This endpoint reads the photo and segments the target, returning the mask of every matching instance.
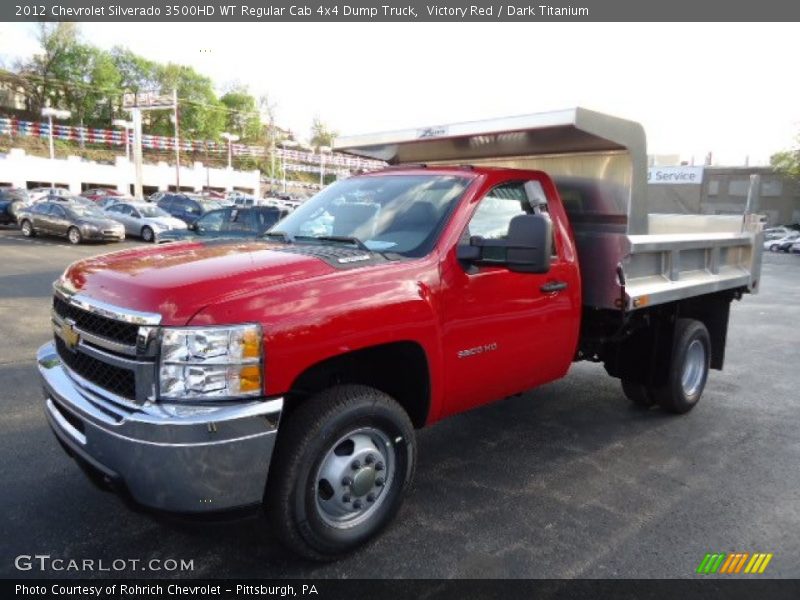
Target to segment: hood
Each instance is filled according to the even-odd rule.
[[[187,323],[192,316],[207,305],[257,290],[267,291],[272,286],[328,274],[334,271],[333,267],[315,257],[279,251],[280,245],[261,242],[185,242],[141,249],[124,250],[94,257],[74,263],[65,271],[60,284],[74,291],[111,304],[140,311],[161,313],[164,325],[181,325]]]

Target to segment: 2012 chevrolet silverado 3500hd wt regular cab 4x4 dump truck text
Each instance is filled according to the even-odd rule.
[[[647,210],[645,136],[639,124],[581,109],[340,139],[338,150],[388,162],[389,168],[336,182],[279,222],[262,240],[176,243],[165,247],[127,250],[75,262],[55,283],[52,316],[55,338],[38,351],[48,421],[64,447],[94,478],[116,486],[142,505],[167,511],[206,512],[264,504],[275,530],[289,547],[306,556],[330,559],[365,542],[392,519],[413,476],[416,450],[414,430],[450,415],[562,378],[574,360],[601,361],[635,403],[685,414],[700,400],[709,368],[722,369],[730,302],[758,286],[761,247],[756,216],[649,215]]]

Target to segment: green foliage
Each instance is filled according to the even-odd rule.
[[[315,116],[312,123],[311,131],[312,135],[311,140],[311,145],[317,150],[322,146],[331,147],[333,140],[337,137],[337,132],[331,129],[317,116]]]
[[[15,65],[14,70],[25,88],[28,112],[34,117],[47,105],[72,111],[71,123],[95,127],[110,127],[114,118],[129,118],[127,112],[122,109],[122,97],[125,92],[161,90],[165,94],[178,90],[180,135],[194,138],[219,139],[221,132],[228,130],[239,135],[244,141],[260,143],[265,133],[259,118],[259,105],[244,87],[236,87],[219,98],[210,79],[190,67],[171,63],[160,64],[141,57],[118,45],[108,52],[81,41],[76,23],[40,23],[37,37],[43,52]],[[145,113],[145,129],[149,134],[174,135],[171,110],[158,110]]]
[[[796,179],[800,179],[800,147],[790,150],[781,151],[773,155],[770,160],[772,167],[778,172],[788,177]]]
[[[255,97],[249,94],[246,87],[237,86],[220,97],[220,102],[227,108],[225,125],[226,131],[238,135],[244,142],[258,142],[262,133],[262,129]]]

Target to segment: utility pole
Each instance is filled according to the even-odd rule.
[[[124,140],[126,151],[126,158],[129,162],[131,161],[130,144],[130,131],[133,127],[133,123],[124,119],[115,119],[112,124],[117,127],[123,128],[124,132]]]
[[[41,111],[42,116],[48,117],[49,141],[49,152],[51,161],[55,159],[54,146],[53,118],[62,119],[67,119],[71,117],[71,112],[67,110],[60,110],[49,107],[45,107]],[[55,187],[55,182],[51,182],[51,187]]]
[[[174,131],[175,137],[174,144],[175,142],[176,165],[176,192],[180,192],[180,157],[179,134],[179,116],[177,94],[177,89],[173,88],[174,121],[175,128]]]
[[[143,167],[142,144],[142,116],[141,109],[137,106],[130,108],[132,118],[134,139],[133,150],[135,173],[134,196],[141,201],[144,198],[143,189]]]

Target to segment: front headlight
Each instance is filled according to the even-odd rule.
[[[228,398],[259,396],[262,389],[262,337],[260,325],[245,325],[214,327],[165,328],[161,335],[159,378],[159,397],[163,399],[205,399],[214,400]]]

